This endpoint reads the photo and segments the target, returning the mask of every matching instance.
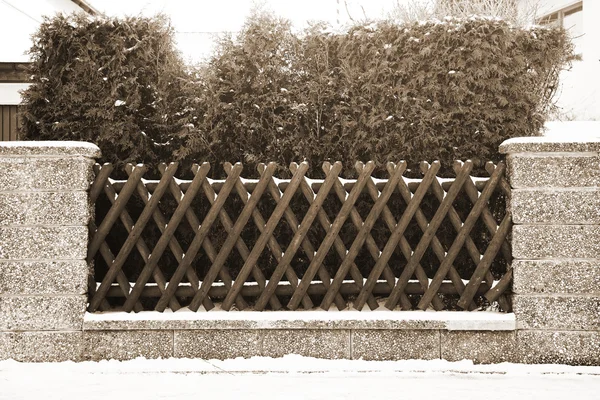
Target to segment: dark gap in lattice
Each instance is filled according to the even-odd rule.
[[[333,188],[326,198],[322,206],[322,210],[323,209],[327,215],[331,223],[333,223],[337,216],[342,206],[342,204],[335,193]]]
[[[455,267],[461,278],[465,280],[469,280],[475,270],[477,266],[474,262],[472,258],[464,246],[460,251],[453,264]]]

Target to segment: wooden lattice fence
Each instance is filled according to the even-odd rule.
[[[161,165],[159,180],[142,179],[148,167],[127,165],[127,180],[110,179],[113,167],[109,164],[95,166],[96,177],[89,196],[96,205],[96,221],[91,223],[88,260],[95,268],[95,274],[90,276],[90,311],[117,309],[127,311],[178,309],[211,310],[218,301],[222,309],[308,309],[318,306],[328,310],[333,303],[341,310],[351,305],[361,311],[366,304],[371,310],[382,305],[390,309],[476,309],[494,302],[504,311],[510,311],[509,292],[512,278],[510,247],[506,238],[511,226],[511,218],[505,207],[505,200],[510,192],[503,163],[485,165],[490,177],[471,177],[472,162],[454,164],[455,178],[438,178],[439,162],[421,164],[422,179],[405,178],[406,163],[388,163],[386,179],[373,177],[374,163],[356,163],[356,179],[341,179],[341,163],[323,163],[324,179],[307,179],[308,163],[290,164],[291,179],[275,179],[276,164],[258,165],[259,179],[241,179],[242,164],[224,164],[226,180],[208,179],[210,164],[194,165],[192,180],[175,179],[177,164]]]

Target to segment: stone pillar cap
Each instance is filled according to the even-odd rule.
[[[77,156],[81,156],[91,158],[98,158],[102,155],[100,149],[93,143],[74,141],[7,141],[5,142],[0,142],[0,156],[66,156],[70,157]]]
[[[595,135],[586,134],[582,135],[573,134],[565,137],[521,137],[509,139],[503,142],[499,147],[499,152],[502,154],[516,153],[565,152],[600,152],[600,132]]]

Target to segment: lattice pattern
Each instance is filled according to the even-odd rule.
[[[88,261],[95,264],[95,277],[90,277],[90,311],[116,309],[127,311],[178,309],[186,306],[195,311],[212,309],[218,300],[222,309],[308,309],[318,306],[328,310],[333,303],[341,310],[350,304],[361,311],[366,304],[371,310],[383,305],[390,309],[474,309],[496,300],[503,311],[511,308],[506,294],[512,279],[510,247],[506,239],[511,226],[511,218],[502,201],[511,192],[504,176],[505,164],[485,166],[490,176],[485,178],[471,178],[472,162],[454,164],[456,178],[438,178],[439,163],[422,164],[423,179],[404,178],[406,163],[387,164],[387,179],[373,179],[374,163],[356,163],[356,180],[340,179],[341,163],[323,163],[324,180],[307,179],[308,163],[291,164],[291,179],[274,178],[275,164],[258,165],[259,180],[241,179],[242,164],[225,164],[226,180],[212,180],[207,177],[210,169],[209,163],[192,166],[193,180],[175,179],[177,164],[160,165],[160,180],[141,179],[148,170],[144,165],[126,166],[127,180],[110,180],[113,167],[109,164],[95,166],[96,176],[90,195],[97,208],[97,225],[92,222]]]

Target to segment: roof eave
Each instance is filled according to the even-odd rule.
[[[88,1],[82,0],[70,0],[74,3],[84,10],[84,11],[93,16],[98,15],[101,13],[87,2]]]

